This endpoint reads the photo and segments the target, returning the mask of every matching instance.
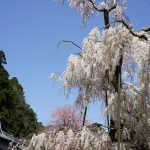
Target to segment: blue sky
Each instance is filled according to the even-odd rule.
[[[25,92],[26,100],[31,106],[37,115],[38,121],[42,122],[46,125],[50,120],[50,114],[55,108],[60,106],[66,104],[72,103],[75,99],[75,94],[72,94],[67,100],[61,89],[61,85],[55,82],[50,80],[49,77],[52,72],[62,72],[65,70],[68,56],[79,51],[76,47],[71,46],[71,45],[63,47],[57,47],[58,42],[64,39],[71,40],[81,45],[83,39],[89,32],[92,28],[96,26],[103,27],[103,21],[101,15],[90,18],[85,29],[82,29],[80,25],[81,25],[82,20],[79,13],[72,9],[67,5],[62,6],[58,1],[48,0],[0,0],[0,49],[4,50],[6,55],[8,64],[5,66],[10,74],[10,78],[16,76],[23,87]],[[138,30],[145,26],[148,26],[150,23],[150,0],[129,0],[127,13],[136,30]],[[90,120],[100,122],[104,122],[104,118],[102,116],[102,109],[100,104],[95,104],[89,106],[88,116]]]

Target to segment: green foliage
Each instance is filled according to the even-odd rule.
[[[5,64],[7,64],[4,52],[1,50],[0,51],[0,65]]]
[[[4,130],[13,135],[20,138],[27,137],[31,134],[39,132],[42,128],[43,127],[42,124],[37,122],[37,118],[36,115],[30,106],[26,103],[24,93],[23,88],[19,83],[16,77],[14,77],[11,79],[9,79],[9,75],[7,71],[5,69],[3,65],[4,64],[6,64],[6,60],[4,52],[0,51],[0,115],[2,123],[3,127],[2,125],[3,130]]]

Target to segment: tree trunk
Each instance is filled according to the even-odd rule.
[[[104,18],[105,28],[108,29],[109,29],[110,25],[109,24],[109,12],[106,10],[104,10]]]
[[[118,78],[118,100],[117,113],[117,120],[118,118],[117,123],[117,134],[118,146],[117,144],[118,150],[120,150],[120,104],[121,100],[120,102],[121,89],[120,85],[121,81],[121,73],[119,73]]]
[[[84,113],[82,126],[86,125],[85,124],[86,115],[87,111],[87,106],[85,106],[85,108]]]

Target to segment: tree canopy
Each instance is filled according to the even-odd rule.
[[[64,105],[64,106],[56,108],[51,114],[52,119],[51,124],[55,126],[65,125],[66,126],[72,129],[78,129],[82,127],[83,117],[83,116],[78,108],[74,105]],[[86,125],[90,124],[89,123],[86,119]]]

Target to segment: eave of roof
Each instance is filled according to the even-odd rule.
[[[2,138],[9,141],[12,141],[12,139],[11,139],[5,135],[1,133],[0,134],[0,138]]]

